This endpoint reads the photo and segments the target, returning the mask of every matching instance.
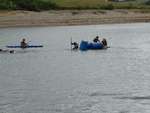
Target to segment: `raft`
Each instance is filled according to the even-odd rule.
[[[43,45],[28,45],[24,48],[39,48],[43,47]],[[23,48],[19,45],[8,45],[5,47],[10,48]]]
[[[80,44],[80,48],[78,49],[83,50],[94,50],[103,49],[104,47],[101,43],[97,42],[98,43],[93,42],[92,44],[92,42],[84,41],[82,40]]]

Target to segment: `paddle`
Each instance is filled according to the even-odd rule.
[[[32,41],[28,41],[27,44],[28,44]]]
[[[71,46],[71,51],[72,49],[72,38],[71,36],[70,42]]]

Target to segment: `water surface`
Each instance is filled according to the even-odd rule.
[[[0,28],[0,47],[6,49],[5,46],[11,44],[17,44],[24,36],[30,43],[39,44],[43,44],[45,48],[33,49],[27,49],[23,50],[19,49],[15,49],[15,54],[4,53],[0,53],[0,113],[149,113],[150,111],[150,37],[150,23],[140,23],[136,24],[123,24],[101,25],[79,26],[55,27],[37,27],[15,28]],[[77,51],[70,51],[70,41],[71,37],[75,41],[79,42],[82,40],[86,40],[91,41],[97,34],[102,38],[106,38],[110,47],[112,47],[106,50],[85,51],[87,52]]]

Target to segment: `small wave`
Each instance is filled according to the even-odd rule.
[[[89,96],[93,97],[94,96],[119,96],[124,95],[126,94],[120,93],[102,93],[98,92],[94,92],[89,95]]]
[[[0,107],[4,106],[13,105],[11,103],[0,103]]]
[[[121,111],[118,113],[129,113],[129,111]]]
[[[116,97],[114,98],[120,99],[124,99],[137,100],[150,100],[150,96],[135,96],[131,97]]]

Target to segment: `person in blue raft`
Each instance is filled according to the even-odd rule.
[[[105,48],[106,46],[107,48],[107,42],[105,38],[103,38],[101,42]]]
[[[97,43],[97,42],[101,43],[105,48],[107,46],[107,42],[105,38],[104,37],[101,42],[99,39],[99,36],[96,36],[93,40],[93,42]]]
[[[97,43],[98,42],[102,44],[104,45],[102,46],[107,46],[107,42],[105,38],[103,38],[101,42],[99,39],[99,36],[96,36],[93,40],[93,42]]]
[[[103,37],[102,41],[100,41],[99,36],[96,36],[93,40],[93,42],[84,41],[82,40],[80,44],[80,50],[93,50],[104,49],[108,48],[106,39],[104,38]]]
[[[100,36],[96,36],[93,40],[93,42],[98,43],[96,42],[100,42],[99,37]]]
[[[23,49],[27,47],[26,39],[24,37],[20,43],[21,48],[23,48]]]

